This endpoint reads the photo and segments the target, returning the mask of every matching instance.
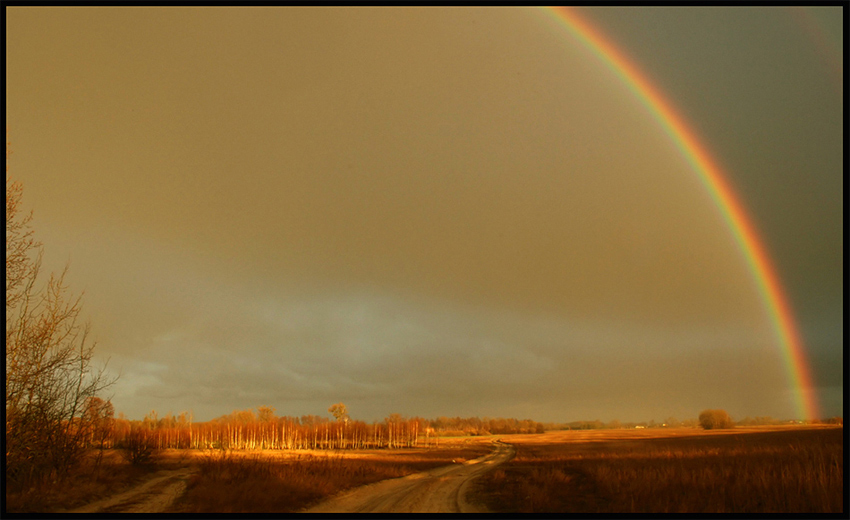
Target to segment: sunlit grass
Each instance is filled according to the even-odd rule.
[[[743,433],[703,434],[697,430],[658,438],[618,433],[619,438],[598,436],[594,439],[564,436],[552,444],[516,442],[517,454],[514,460],[480,480],[480,489],[496,490],[486,494],[491,510],[517,512],[662,513],[841,512],[843,507],[843,429],[829,428]]]
[[[489,452],[490,448],[481,445],[464,448],[432,450],[377,451],[341,454],[299,454],[292,457],[282,457],[273,453],[240,454],[236,452],[215,451],[199,457],[200,472],[190,480],[187,491],[171,508],[175,512],[210,513],[281,513],[294,512],[314,504],[343,490],[389,478],[399,477],[440,466],[477,457]]]

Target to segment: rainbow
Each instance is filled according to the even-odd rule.
[[[551,15],[616,74],[655,118],[697,173],[720,210],[748,264],[779,340],[786,370],[794,391],[795,404],[801,419],[820,419],[820,410],[806,353],[789,302],[767,252],[743,206],[725,178],[723,171],[709,154],[696,135],[657,88],[643,75],[633,62],[572,8],[549,7],[544,10]]]

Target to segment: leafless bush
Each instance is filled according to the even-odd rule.
[[[34,239],[30,224],[32,214],[21,215],[21,185],[10,180],[7,174],[6,191],[6,336],[6,480],[14,482],[41,478],[53,472],[63,473],[81,460],[90,430],[85,415],[87,401],[112,383],[104,377],[103,370],[92,370],[91,363],[95,345],[88,341],[89,326],[78,323],[81,307],[81,300],[68,295],[64,270],[59,276],[51,274],[43,287],[38,286],[42,257],[42,245]],[[7,162],[9,154],[7,141]]]
[[[123,450],[123,454],[126,460],[132,464],[137,465],[147,464],[152,462],[155,450],[154,440],[147,428],[134,426],[122,441],[119,447]]]

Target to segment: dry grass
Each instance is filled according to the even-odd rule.
[[[433,450],[363,450],[341,453],[255,452],[208,452],[197,459],[201,471],[190,480],[187,491],[173,506],[173,512],[189,513],[280,513],[295,512],[346,489],[390,478],[399,477],[443,465],[478,457],[489,452],[490,448],[481,444]]]
[[[481,438],[471,442],[467,439],[444,442],[436,449],[362,450],[349,450],[334,452],[323,450],[301,450],[237,451],[163,450],[156,452],[150,463],[143,465],[131,465],[120,450],[106,450],[99,468],[94,465],[94,452],[87,462],[61,480],[54,476],[16,488],[6,485],[6,513],[30,513],[63,512],[120,493],[140,483],[159,470],[191,466],[199,467],[199,472],[190,481],[187,491],[172,507],[172,512],[226,513],[283,512],[297,511],[343,490],[387,478],[398,477],[443,465],[479,457],[490,452],[489,439]]]
[[[651,431],[563,432],[532,438],[507,439],[517,447],[517,457],[499,469],[479,479],[478,488],[492,510],[510,512],[649,513],[834,513],[843,511],[843,428],[752,428],[707,432],[691,429]]]
[[[132,466],[118,452],[107,450],[100,465],[96,465],[94,452],[82,464],[63,477],[52,475],[20,486],[6,485],[6,495],[5,512],[13,513],[41,513],[75,508],[122,491],[136,484],[158,468],[154,465],[142,466]]]

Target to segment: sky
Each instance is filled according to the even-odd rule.
[[[397,412],[409,417],[466,416],[531,418],[539,421],[687,419],[708,408],[725,408],[733,417],[797,418],[792,385],[770,317],[744,255],[718,208],[691,165],[642,102],[605,63],[544,9],[526,8],[6,8],[6,126],[12,152],[7,172],[24,186],[23,206],[34,213],[33,229],[45,246],[45,270],[58,271],[68,263],[70,292],[83,293],[84,317],[91,322],[98,362],[119,378],[109,392],[116,410],[130,418],[190,411],[197,421],[268,404],[280,415],[324,415],[331,404],[344,401],[354,419],[373,421]],[[843,415],[843,29],[841,8],[608,8],[579,8],[578,13],[626,54],[681,115],[722,169],[754,223],[790,300],[808,355],[823,416]]]

